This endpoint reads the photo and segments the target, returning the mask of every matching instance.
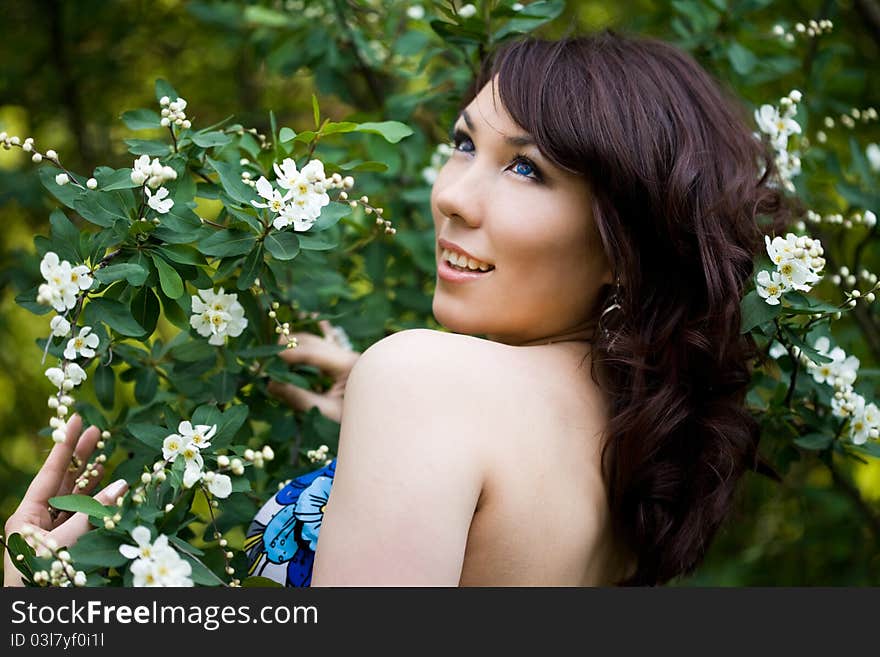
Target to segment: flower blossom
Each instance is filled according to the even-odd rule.
[[[813,285],[821,279],[821,272],[825,265],[824,250],[819,240],[805,236],[798,236],[789,232],[785,237],[776,237],[772,240],[765,234],[765,244],[767,253],[771,260],[777,267],[777,271],[771,272],[761,270],[756,277],[756,291],[769,305],[778,305],[782,294],[793,289],[807,292],[811,290]]]
[[[323,162],[316,159],[310,160],[301,170],[297,169],[295,161],[286,157],[281,164],[273,164],[277,185],[287,191],[282,195],[280,191],[274,189],[269,181],[262,176],[256,183],[257,192],[269,203],[251,202],[256,207],[267,207],[277,215],[273,221],[273,225],[277,230],[281,230],[293,224],[294,231],[307,231],[320,215],[322,208],[330,203],[330,199],[325,190],[334,184],[326,178]]]
[[[191,578],[192,569],[190,563],[183,559],[169,543],[166,535],[160,534],[154,542],[150,544],[150,530],[142,525],[132,529],[131,535],[138,546],[123,545],[118,548],[123,557],[134,560],[130,567],[133,577],[133,586],[138,587],[190,587],[194,584]]]
[[[193,314],[190,319],[190,324],[201,336],[206,337],[210,336],[209,344],[216,346],[224,345],[227,336],[236,337],[247,327],[248,321],[244,316],[244,309],[238,301],[236,294],[225,294],[222,286],[216,294],[212,289],[198,290],[198,296],[192,295],[192,306]]]
[[[93,281],[88,267],[84,265],[73,266],[66,260],[61,261],[56,253],[49,251],[44,256],[40,264],[40,271],[46,282],[38,287],[37,302],[42,304],[51,305],[57,312],[64,312],[74,307],[80,291],[89,289]]]
[[[158,213],[161,214],[167,214],[174,204],[174,201],[170,199],[164,200],[169,194],[168,190],[163,187],[159,188],[155,195],[151,194],[149,187],[145,187],[144,190],[148,199],[148,206]]]
[[[50,322],[51,335],[54,337],[66,337],[71,332],[71,325],[62,315],[56,315]]]
[[[177,178],[177,173],[174,169],[167,165],[163,166],[157,157],[151,161],[148,155],[141,155],[134,163],[131,175],[131,181],[137,185],[143,185],[145,182],[148,187],[155,189],[161,186],[168,180],[173,180]]]
[[[99,344],[99,337],[90,331],[93,329],[89,326],[83,326],[76,337],[69,340],[66,348],[63,354],[66,359],[71,360],[75,359],[80,355],[85,358],[90,358],[95,355],[95,350]]]
[[[793,118],[797,111],[797,103],[801,101],[802,95],[799,91],[793,90],[788,96],[781,99],[780,104],[781,109],[768,104],[763,105],[755,111],[755,121],[761,133],[767,135],[774,152],[774,159],[779,179],[787,190],[793,192],[795,188],[792,179],[801,172],[800,151],[789,149],[789,137],[794,134],[801,134],[802,130],[800,125]]]

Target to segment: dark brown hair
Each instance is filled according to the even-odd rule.
[[[741,336],[740,302],[753,271],[753,259],[763,246],[761,219],[769,219],[767,232],[779,232],[792,217],[783,197],[771,180],[775,171],[770,152],[753,136],[743,107],[689,55],[662,41],[607,32],[552,41],[529,37],[507,44],[488,57],[466,96],[462,108],[497,74],[500,99],[511,117],[536,140],[540,152],[559,167],[583,175],[593,191],[593,216],[619,285],[619,308],[604,314],[592,345],[591,377],[606,392],[611,408],[603,449],[603,471],[615,531],[637,558],[637,567],[619,585],[655,585],[694,571],[733,504],[735,487],[744,473],[765,464],[758,454],[759,425],[744,406],[756,346],[751,336]],[[607,286],[600,295],[597,318],[614,290]]]

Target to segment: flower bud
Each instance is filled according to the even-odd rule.
[[[60,173],[55,176],[55,181],[57,185],[62,186],[68,184],[70,181],[69,176],[65,173]]]
[[[93,190],[97,189],[98,185],[97,179],[93,178],[89,178],[86,183],[86,185],[89,189]]]
[[[225,455],[222,455],[218,456],[217,461],[218,467],[228,467],[230,463],[230,459]]]
[[[55,443],[61,443],[65,441],[66,436],[65,432],[61,429],[55,429],[52,433],[52,438]]]
[[[140,479],[143,484],[148,484],[150,483],[152,478],[150,474],[145,472],[144,474],[143,472]]]
[[[170,121],[167,117],[163,117],[160,121],[160,125],[163,127],[167,127],[170,125]]]
[[[46,151],[45,156],[49,159],[57,159],[57,152],[52,149],[50,149]]]
[[[41,162],[43,156],[38,152],[35,152],[32,156],[31,160],[35,163],[37,163]]]

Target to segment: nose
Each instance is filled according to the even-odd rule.
[[[485,204],[491,192],[489,181],[480,173],[480,166],[473,160],[468,161],[448,161],[435,182],[433,190],[434,199],[440,214],[450,219],[456,218],[473,227],[479,226],[484,215]]]

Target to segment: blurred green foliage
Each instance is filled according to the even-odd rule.
[[[421,326],[440,328],[430,314],[434,268],[428,182],[421,176],[437,143],[444,142],[460,96],[483,52],[486,4],[477,2],[478,14],[452,30],[436,18],[449,2],[423,3],[426,18],[417,21],[406,15],[411,3],[358,0],[227,2],[41,0],[0,3],[7,29],[0,53],[0,130],[34,138],[41,148],[55,148],[68,168],[85,173],[100,165],[131,166],[124,139],[134,136],[121,120],[122,109],[153,106],[153,80],[169,79],[189,102],[187,113],[203,127],[228,118],[255,130],[254,143],[274,133],[272,122],[298,131],[314,126],[312,93],[318,96],[322,114],[336,121],[403,121],[417,132],[396,146],[364,134],[364,151],[389,165],[387,172],[360,173],[359,183],[399,229],[393,241],[375,240],[348,262],[339,259],[338,278],[310,288],[317,291],[297,300],[304,309],[334,308],[333,321],[344,327],[359,350],[392,331]],[[490,39],[505,38],[503,24],[529,31],[529,11],[559,15],[537,33],[552,37],[609,27],[661,37],[685,47],[751,108],[776,100],[794,87],[804,92],[804,112],[797,117],[812,141],[824,117],[880,105],[880,89],[871,81],[880,48],[880,25],[871,22],[873,1],[650,0],[544,2],[526,4],[523,15],[485,30]],[[754,474],[744,480],[739,505],[696,574],[678,585],[871,585],[880,583],[880,463],[837,462],[833,470],[814,454],[776,436],[765,436],[765,454],[784,474],[783,485]],[[51,206],[25,153],[0,150],[0,254],[0,423],[0,519],[10,515],[48,448],[49,440],[36,434],[45,425],[47,386],[33,337],[46,334],[45,321],[14,304],[14,297],[37,281],[33,236],[48,233]],[[798,194],[820,213],[846,210],[854,201],[834,191],[837,153],[849,153],[851,135],[859,148],[880,140],[877,121],[826,130],[828,143],[804,155],[809,184],[799,184]],[[880,356],[874,317],[867,311],[836,325],[835,338],[862,361],[862,375],[869,377]],[[326,441],[332,429],[311,413],[296,430],[315,444]],[[833,32],[814,38],[796,32],[795,23],[824,18],[834,21]],[[843,230],[822,242],[844,260],[858,245]],[[116,407],[135,399],[134,380],[117,389]],[[877,264],[876,251],[862,249],[861,263],[873,271]],[[777,23],[797,36],[791,44],[772,32]],[[836,301],[836,288],[818,287],[819,296]],[[160,322],[159,335],[167,341],[173,334],[172,325]],[[207,218],[219,209],[207,201],[197,209]],[[330,160],[335,152],[331,143],[319,147]]]

